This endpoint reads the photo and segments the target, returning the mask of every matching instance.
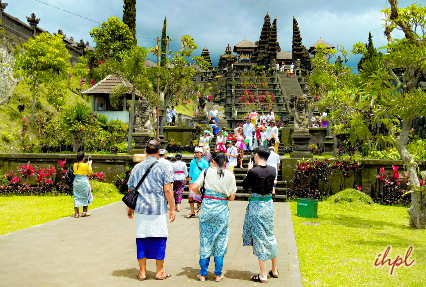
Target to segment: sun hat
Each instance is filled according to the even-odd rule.
[[[162,149],[160,149],[160,155],[164,155],[168,152],[166,150]]]
[[[197,147],[194,149],[194,153],[200,152],[203,153],[203,149],[201,147]]]

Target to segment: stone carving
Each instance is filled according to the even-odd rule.
[[[231,118],[233,119],[237,119],[238,116],[236,106],[235,108],[235,103],[232,104],[232,110],[231,108],[232,114]]]
[[[291,110],[291,114],[295,115],[294,116],[294,133],[309,133],[309,128],[308,130],[309,122],[308,110],[309,108],[309,100],[303,97],[299,97],[295,100],[293,94],[292,96],[293,104],[290,106]]]
[[[135,132],[139,133],[143,132],[148,133],[152,133],[153,128],[150,119],[150,105],[148,101],[144,100],[139,100],[137,103],[137,110],[136,119]]]
[[[297,59],[295,65],[295,69],[300,69],[301,65],[301,63],[300,59]]]
[[[199,107],[199,114],[207,114],[206,107],[206,100],[205,96],[201,95],[198,97]]]
[[[19,81],[13,78],[13,69],[15,61],[14,56],[13,58],[13,53],[8,51],[5,47],[1,47],[0,50],[0,104],[3,104],[9,100],[12,96],[18,82]]]

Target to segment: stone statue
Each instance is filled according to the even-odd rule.
[[[153,128],[150,119],[150,106],[149,102],[144,99],[145,100],[139,100],[137,103],[137,110],[136,119],[135,132],[139,133],[142,132],[152,133]]]
[[[12,52],[8,51],[8,49],[2,46],[0,49],[0,104],[6,103],[12,96],[18,82],[18,80],[13,78],[13,69],[15,61],[14,57]]]
[[[200,95],[198,98],[199,106],[199,114],[207,114],[206,107],[206,99],[204,95]]]
[[[295,69],[300,69],[301,65],[301,63],[300,59],[297,59],[295,63]]]
[[[291,110],[291,113],[294,114],[294,133],[309,133],[309,128],[308,130],[309,122],[308,110],[309,106],[309,100],[303,97],[299,97],[294,101],[294,105]],[[292,95],[292,99],[294,100],[294,95]]]

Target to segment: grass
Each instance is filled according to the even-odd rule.
[[[303,282],[304,286],[426,286],[426,230],[413,229],[409,226],[407,208],[374,204],[363,204],[367,199],[346,194],[341,194],[337,204],[335,196],[324,202],[319,202],[318,211],[319,218],[305,218],[297,217],[297,202],[290,202]],[[383,253],[389,245],[393,247],[387,258],[391,258],[393,262],[398,254],[404,258],[410,244],[415,248],[408,261],[416,260],[415,265],[409,268],[402,265],[395,268],[394,275],[390,276],[390,267],[387,265],[383,267],[375,267],[374,263],[379,253]],[[319,225],[303,225],[307,222],[319,223]],[[344,201],[349,197],[356,200],[350,202]]]
[[[175,105],[175,110],[176,108],[177,113],[183,114],[190,117],[194,117],[194,106],[195,104],[193,100],[191,100],[191,102],[187,104],[182,103],[184,104]]]
[[[73,197],[68,195],[50,196],[52,195],[38,196],[21,196],[14,195],[10,196],[0,196],[0,235],[37,225],[61,218],[69,216],[74,214],[74,204]],[[123,195],[118,192],[114,185],[106,183],[91,181],[92,192],[95,199],[89,207],[89,210],[116,202],[121,200]]]

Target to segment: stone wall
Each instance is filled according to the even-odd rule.
[[[169,141],[172,139],[177,143],[178,143],[183,146],[187,145],[192,146],[192,141],[195,140],[194,135],[196,129],[191,127],[180,127],[164,126],[163,129],[163,136],[164,134],[166,140]]]
[[[14,91],[18,81],[13,78],[13,69],[15,61],[13,54],[13,51],[9,51],[9,49],[4,46],[0,46],[0,105],[4,103],[12,97]]]

